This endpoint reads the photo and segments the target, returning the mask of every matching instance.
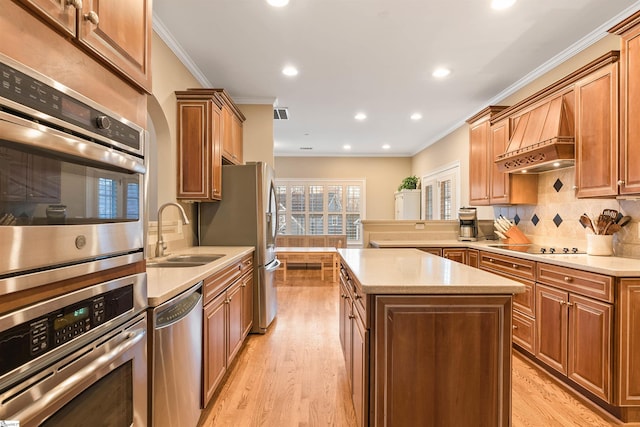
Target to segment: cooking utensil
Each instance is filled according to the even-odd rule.
[[[602,213],[602,215],[608,216],[612,218],[614,220],[616,219],[618,215],[618,211],[613,209],[604,209]]]
[[[621,230],[622,227],[618,224],[612,222],[608,224],[604,231],[604,234],[609,235],[611,235]]]
[[[621,227],[625,226],[627,224],[631,221],[632,218],[629,216],[622,216],[617,222],[617,224]]]
[[[595,230],[591,220],[586,214],[584,214],[580,216],[580,222],[583,226],[584,227],[590,229],[595,235]]]

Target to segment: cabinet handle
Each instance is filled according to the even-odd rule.
[[[518,328],[518,326],[517,325],[513,325],[512,328],[513,330],[517,330]]]
[[[559,303],[561,306],[566,304],[566,302],[562,300],[560,300]]]
[[[574,303],[570,302],[566,302],[566,305],[570,307],[574,306]]]
[[[358,300],[362,298],[363,297],[358,294],[355,294],[355,299]]]
[[[626,183],[625,182],[624,180],[620,180],[617,182],[618,186],[622,186]]]
[[[99,18],[98,14],[94,11],[91,11],[84,15],[84,19],[88,21],[97,26],[99,23]]]
[[[573,185],[572,188],[574,190],[578,190],[579,187],[577,185]]]
[[[573,280],[573,278],[571,277],[566,276],[565,275],[564,280],[567,283],[571,283]]]
[[[516,264],[512,264],[512,268],[514,269],[518,269],[520,267]]]
[[[348,318],[351,319],[355,319],[356,316],[352,314],[349,314]]]
[[[489,262],[492,263],[494,263],[494,259],[493,258],[489,258]]]
[[[76,9],[81,10],[82,8],[82,0],[66,0],[66,5],[68,6],[72,6]]]
[[[341,294],[341,298],[346,299],[347,297],[347,295],[345,294]]]

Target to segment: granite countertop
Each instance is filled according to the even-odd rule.
[[[511,294],[524,292],[525,286],[518,282],[437,256],[413,249],[338,249],[339,253],[361,285],[364,293],[371,294],[467,294],[471,295],[484,294]]]
[[[217,272],[229,265],[240,260],[244,256],[254,251],[254,247],[242,246],[227,247],[217,246],[198,246],[175,251],[162,258],[155,258],[151,261],[157,261],[172,256],[184,254],[224,254],[224,256],[215,261],[206,264],[202,266],[189,267],[147,268],[147,281],[148,303],[149,307],[156,307],[188,289],[200,281]]]
[[[640,260],[613,256],[594,256],[583,254],[561,254],[545,255],[516,252],[506,249],[488,246],[499,243],[499,241],[480,241],[474,242],[451,240],[417,240],[413,241],[407,240],[378,240],[369,242],[372,247],[385,248],[448,247],[458,247],[483,250],[524,259],[588,271],[618,277],[640,277]]]

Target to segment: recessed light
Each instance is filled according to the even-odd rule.
[[[422,115],[419,113],[414,113],[409,117],[413,120],[416,121],[422,119]]]
[[[275,7],[281,7],[286,6],[289,2],[289,0],[267,0],[267,3],[272,6]]]
[[[501,10],[506,9],[514,5],[516,1],[517,0],[492,0],[491,5],[491,7],[495,10]]]
[[[448,76],[451,72],[449,69],[441,67],[442,68],[438,68],[433,71],[432,76],[438,78],[443,78]]]
[[[351,146],[349,145],[343,145],[343,149],[346,150],[350,150],[351,148]]]
[[[390,145],[388,144],[384,144],[382,147],[382,149],[386,150],[390,149]]]
[[[283,74],[290,77],[298,75],[298,69],[293,66],[285,66],[282,71]]]
[[[367,117],[365,113],[359,112],[361,113],[357,113],[354,118],[357,120],[365,120]]]

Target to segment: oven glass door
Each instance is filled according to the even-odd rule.
[[[143,184],[142,174],[122,170],[96,162],[90,162],[79,158],[62,155],[0,140],[0,226],[36,226],[59,225],[96,224],[140,221],[141,212],[141,195]]]

